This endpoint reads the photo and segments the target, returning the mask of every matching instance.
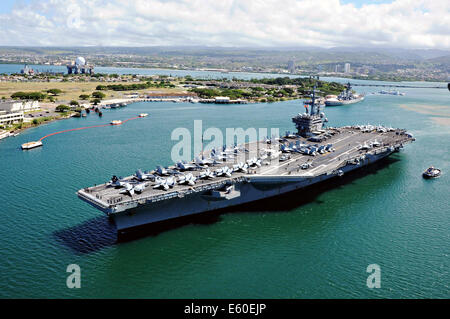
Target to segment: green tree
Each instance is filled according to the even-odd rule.
[[[55,109],[56,112],[64,112],[70,110],[70,107],[66,105],[62,104],[60,105],[58,105]]]
[[[100,100],[106,97],[106,95],[105,94],[101,92],[96,91],[92,93],[92,97],[97,98],[95,99],[100,99]]]
[[[90,95],[86,94],[83,94],[78,97],[82,100],[86,100],[89,99]]]
[[[72,100],[72,102],[71,100],[69,104],[72,106],[79,106],[79,104],[76,100]]]
[[[57,96],[63,92],[62,90],[58,89],[50,89],[46,91],[49,94],[54,95],[52,96]]]
[[[41,101],[45,99],[47,96],[46,94],[39,92],[23,92],[19,91],[21,92],[16,92],[11,95],[12,100],[13,99],[28,100],[37,100]]]

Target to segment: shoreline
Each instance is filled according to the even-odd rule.
[[[97,105],[89,105],[89,110],[93,107],[97,107],[100,109],[110,104],[126,104],[120,107],[124,107],[130,104],[142,102],[162,102],[191,103],[188,101],[182,101],[182,99],[158,99],[140,98],[128,99],[125,98],[121,99],[113,99],[100,101],[102,102]],[[20,134],[30,129],[39,127],[43,125],[49,124],[53,122],[58,121],[70,119],[74,117],[75,111],[71,111],[69,115],[62,117],[53,118],[47,121],[44,121],[36,125],[31,125],[31,126],[14,130],[4,130],[7,132],[13,131],[13,134]],[[262,103],[267,104],[279,102],[285,102],[293,100],[301,100],[305,98],[293,98],[291,99],[287,99],[284,101],[276,101],[272,102],[264,101],[266,102],[252,101],[247,101],[246,105],[249,104]],[[12,137],[14,135],[10,135],[0,139],[0,141],[8,137]],[[194,104],[208,104],[201,102],[197,102]],[[222,103],[216,103],[219,104],[224,104]]]
[[[449,81],[423,80],[406,79],[402,80],[382,79],[377,79],[353,77],[347,77],[340,75],[336,74],[336,75],[331,74],[327,75],[309,74],[295,74],[287,73],[267,72],[263,72],[251,71],[253,72],[235,70],[234,72],[230,70],[225,72],[223,71],[211,69],[210,70],[206,69],[177,68],[173,68],[167,67],[163,68],[143,66],[138,66],[128,67],[109,65],[97,65],[97,67],[106,68],[124,69],[151,70],[174,71],[179,71],[210,72],[214,72],[226,74],[235,73],[241,74],[245,73],[250,74],[269,74],[292,77],[303,77],[316,76],[328,78],[336,78],[358,80],[368,81],[387,82],[401,83],[404,82],[431,83],[438,83],[447,84]],[[62,65],[54,65],[28,64],[29,66],[48,67],[62,67]],[[23,65],[23,63],[10,62],[8,63],[0,61],[0,66],[1,64],[8,65]],[[122,75],[135,75],[131,73],[131,74],[125,73]]]

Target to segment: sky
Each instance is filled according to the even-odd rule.
[[[387,47],[423,49],[450,49],[450,0],[253,0],[46,0],[0,0],[0,45],[5,46],[179,46],[186,45],[240,47],[298,47],[311,46],[328,48],[340,46]]]

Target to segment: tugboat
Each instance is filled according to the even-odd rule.
[[[423,177],[427,179],[432,178],[436,178],[440,176],[441,174],[441,170],[433,167],[432,165],[430,168],[429,168],[424,172],[423,173]]]
[[[120,120],[114,120],[109,123],[112,125],[121,125],[122,123],[122,121]]]

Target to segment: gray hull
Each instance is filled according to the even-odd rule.
[[[328,106],[339,106],[343,105],[352,104],[360,102],[364,100],[364,97],[360,97],[362,98],[358,98],[349,100],[331,101],[325,101],[325,105]]]
[[[243,204],[283,194],[315,184],[329,179],[339,175],[336,173],[331,174],[323,174],[315,177],[301,176],[283,176],[277,177],[261,175],[250,176],[246,182],[242,182],[234,184],[234,190],[227,197],[219,198],[214,198],[207,195],[207,192],[201,193],[196,193],[180,198],[176,197],[169,200],[164,200],[143,205],[118,213],[112,214],[111,216],[115,223],[118,231],[122,231],[128,229],[148,224],[216,210]],[[339,169],[345,173],[373,163],[392,154],[394,151],[388,150],[382,153],[371,155],[367,155],[365,159],[358,164],[348,164]]]

